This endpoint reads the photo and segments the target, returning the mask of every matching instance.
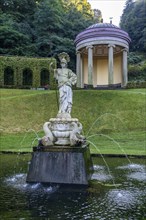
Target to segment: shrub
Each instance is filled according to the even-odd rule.
[[[128,59],[128,65],[129,63],[128,70],[128,75],[129,81],[146,81],[146,59],[145,54],[140,54],[136,52],[131,52],[130,54],[129,52]]]
[[[127,84],[126,88],[128,89],[135,88],[146,88],[146,81],[129,81]]]
[[[134,65],[132,64],[137,64],[141,62],[143,60],[143,56],[133,52],[131,52],[130,54],[129,52],[128,59],[128,63]]]
[[[139,80],[137,81],[141,80],[139,81],[146,81],[146,62],[145,62],[140,65],[129,65],[128,70],[128,76],[130,81],[134,81],[132,80],[136,81]]]

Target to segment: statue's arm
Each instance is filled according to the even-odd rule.
[[[75,85],[77,81],[77,75],[70,70],[69,71],[69,82],[73,85]]]

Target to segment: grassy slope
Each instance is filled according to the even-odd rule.
[[[145,89],[135,89],[133,90],[104,90],[106,91],[98,90],[94,90],[74,91],[74,103],[72,111],[72,117],[77,117],[83,125],[84,134],[85,134],[89,141],[94,143],[98,149],[95,149],[94,145],[91,145],[91,151],[95,153],[101,152],[102,153],[114,153],[123,154],[123,148],[127,154],[146,154],[145,150],[146,138],[145,134],[146,124],[146,93]],[[56,116],[57,112],[57,108],[56,95],[55,91],[44,91],[22,90],[12,90],[2,89],[1,92],[1,150],[16,151],[31,151],[31,147],[35,144],[37,144],[37,141],[33,142],[37,132],[39,137],[43,137],[42,127],[43,123],[51,118]]]

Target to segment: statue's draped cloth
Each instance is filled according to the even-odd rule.
[[[66,68],[63,69],[59,68],[56,72],[55,77],[58,81],[59,93],[60,94],[59,101],[59,113],[71,113],[72,103],[73,105],[72,96],[72,84],[73,86],[76,82],[76,78],[77,78],[76,74],[73,73],[70,69]]]
[[[70,113],[70,112],[72,105],[72,91],[71,87],[66,85],[62,85],[59,89],[60,95],[60,101],[59,99],[60,106],[59,113],[66,113],[64,112]]]

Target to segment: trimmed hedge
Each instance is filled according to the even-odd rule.
[[[128,66],[128,77],[129,81],[146,81],[146,55],[141,53],[135,52],[130,52],[128,56],[128,61],[129,65]]]
[[[142,64],[144,65],[136,65],[132,66],[134,65],[129,65],[128,70],[128,75],[130,82],[131,80],[138,81],[136,80],[146,81],[146,63]]]
[[[129,81],[127,84],[126,88],[128,89],[135,88],[146,88],[146,81]]]
[[[41,87],[40,82],[40,75],[42,70],[44,69],[48,70],[48,71],[50,75],[50,82],[48,76],[48,84],[50,89],[54,89],[56,86],[56,84],[53,76],[54,70],[56,67],[56,59],[52,58],[38,58],[18,57],[9,56],[11,57],[0,56],[0,87],[3,88],[36,88]],[[13,85],[4,85],[4,72],[7,67],[10,67],[14,72],[14,81]],[[32,86],[28,85],[23,85],[23,71],[27,68],[31,70],[33,75],[33,79]]]

